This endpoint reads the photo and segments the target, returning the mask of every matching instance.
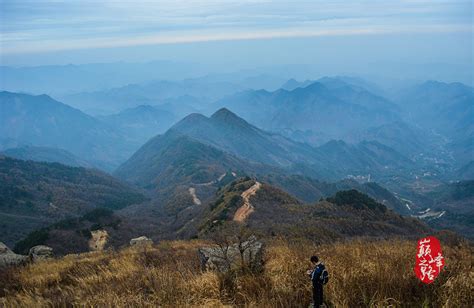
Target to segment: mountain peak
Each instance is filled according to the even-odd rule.
[[[199,120],[204,119],[208,119],[205,116],[199,113],[190,113],[190,114],[183,118],[180,122],[187,121]]]
[[[227,108],[222,108],[217,111],[211,116],[211,119],[215,121],[224,122],[228,124],[233,124],[248,125],[248,123],[243,119],[238,116]]]
[[[180,129],[192,127],[196,125],[200,125],[201,123],[205,123],[209,120],[208,119],[207,117],[199,113],[191,113],[182,119],[169,129],[176,129],[180,130]]]
[[[286,90],[292,90],[298,87],[300,83],[296,80],[293,78],[292,78],[288,80],[280,87]]]
[[[226,108],[221,108],[213,114],[210,118],[210,119],[216,123],[223,124],[227,127],[238,127],[241,129],[251,129],[252,126],[245,120]]]
[[[211,117],[213,119],[226,119],[230,117],[233,117],[238,118],[238,116],[228,109],[224,107],[216,111]]]

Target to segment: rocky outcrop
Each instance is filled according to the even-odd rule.
[[[215,270],[221,272],[225,272],[231,269],[246,268],[256,271],[263,269],[263,261],[264,247],[263,243],[257,240],[255,236],[251,236],[248,240],[241,243],[236,243],[229,246],[201,247],[198,251],[200,259],[201,268],[204,270]]]
[[[16,254],[12,251],[4,244],[0,242],[0,267],[5,267],[12,266],[21,265],[25,264],[29,262],[35,262],[43,260],[53,258],[53,249],[50,247],[42,245],[35,246],[30,249],[28,256]]]
[[[50,247],[43,245],[33,246],[29,251],[29,258],[34,262],[40,261],[48,259],[53,258],[54,254],[53,253],[53,249]]]
[[[153,244],[153,241],[149,238],[145,236],[141,236],[141,237],[131,239],[130,241],[130,245],[133,246],[144,246]]]
[[[0,268],[2,267],[15,266],[24,264],[28,262],[29,260],[28,256],[27,256],[16,254],[7,247],[4,243],[0,242]]]
[[[105,230],[94,230],[96,231],[91,231],[91,236],[92,236],[88,243],[89,245],[90,250],[95,251],[103,251],[108,241],[109,235],[107,231]]]

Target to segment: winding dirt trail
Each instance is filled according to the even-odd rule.
[[[193,184],[191,185],[198,186],[208,186],[216,184],[223,180],[223,179],[227,174],[227,172],[226,172],[222,174],[217,178],[218,179],[209,182]],[[189,187],[188,191],[191,196],[193,200],[194,205],[200,205],[202,204],[201,200],[197,197],[196,193],[196,189],[193,187]],[[235,172],[231,172],[232,176],[235,177],[238,175]]]
[[[216,184],[220,182],[227,174],[227,172],[222,174],[217,178],[218,179],[209,182],[193,184],[193,185],[200,186],[208,186]],[[236,177],[236,175],[233,171],[231,174],[235,177]]]
[[[233,220],[239,222],[243,222],[253,211],[254,213],[254,208],[250,202],[250,197],[256,194],[256,193],[261,187],[261,183],[259,182],[255,182],[255,184],[241,194],[242,199],[243,198],[244,202],[242,206],[238,209],[234,215]]]
[[[189,192],[193,200],[193,203],[196,205],[200,205],[202,204],[200,199],[197,197],[196,193],[196,189],[194,187],[190,187],[189,190]]]

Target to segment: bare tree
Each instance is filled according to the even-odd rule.
[[[238,257],[240,262],[240,269],[249,269],[252,256],[251,246],[256,240],[256,238],[251,231],[246,225],[236,222],[228,222],[228,223],[215,229],[209,234],[209,238],[218,246],[220,252],[218,257],[223,259],[228,268],[230,269],[235,261],[236,257]]]

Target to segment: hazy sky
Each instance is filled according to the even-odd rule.
[[[452,63],[460,65],[472,65],[473,37],[473,1],[458,0],[336,1],[228,1],[224,0],[186,1],[175,0],[157,1],[16,1],[0,0],[1,54],[1,63],[5,65],[26,65],[124,61],[145,61],[157,59],[166,59],[247,66],[313,62],[341,64],[343,58],[350,67],[358,61],[363,64],[381,61],[412,63]]]

